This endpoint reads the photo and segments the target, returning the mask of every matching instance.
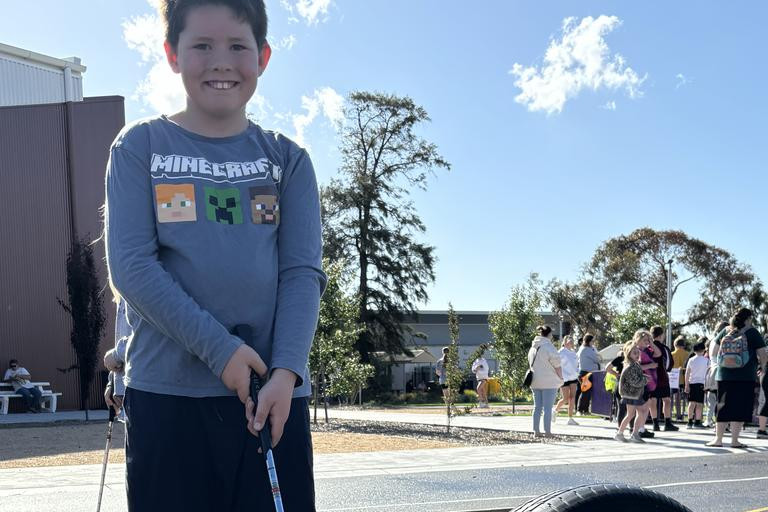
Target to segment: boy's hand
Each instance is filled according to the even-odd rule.
[[[688,394],[690,393],[690,389],[689,385],[686,385],[685,388],[685,393]]]
[[[246,417],[248,421],[248,430],[256,436],[268,418],[270,423],[272,443],[273,447],[278,444],[282,436],[285,423],[289,416],[293,392],[297,376],[289,370],[278,368],[273,371],[271,377],[259,392],[257,408],[254,415],[254,403],[249,397],[246,403]]]
[[[257,352],[247,345],[243,343],[233,354],[224,369],[221,375],[221,380],[228,389],[236,391],[240,400],[245,404],[249,396],[250,375],[251,369],[254,369],[258,375],[264,378],[267,372],[267,367]]]

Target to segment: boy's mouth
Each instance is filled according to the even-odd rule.
[[[227,90],[232,88],[236,86],[239,82],[231,81],[208,81],[204,83],[210,87],[217,90]]]

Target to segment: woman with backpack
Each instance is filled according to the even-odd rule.
[[[543,411],[544,421],[544,436],[551,436],[551,423],[552,413],[556,392],[563,384],[561,365],[561,359],[551,340],[552,334],[551,327],[544,325],[536,328],[539,334],[534,339],[528,354],[529,367],[532,371],[533,375],[530,387],[534,396],[533,429],[534,433],[537,437],[541,436],[540,425],[540,419]]]
[[[627,413],[619,425],[615,440],[623,442],[629,442],[644,443],[639,431],[648,413],[646,384],[648,380],[640,365],[641,351],[635,341],[627,341],[623,347],[624,362],[619,381],[619,392],[622,402],[626,407]],[[635,419],[631,437],[629,441],[624,435],[624,431],[632,419]]]
[[[742,308],[731,318],[729,327],[720,332],[713,341],[711,357],[716,358],[718,367],[716,375],[717,389],[716,438],[705,445],[713,447],[721,447],[726,427],[730,422],[731,440],[731,448],[747,448],[738,440],[744,423],[751,421],[754,401],[754,392],[758,367],[764,371],[768,360],[765,341],[759,332],[752,325],[753,312],[746,308]]]
[[[661,357],[661,352],[653,342],[652,334],[647,330],[641,329],[634,333],[633,340],[637,345],[640,351],[640,356],[639,363],[647,379],[645,390],[644,399],[648,400],[655,389],[657,385],[657,374],[658,364],[655,360]],[[637,417],[640,422],[639,433],[640,437],[647,438],[655,437],[654,433],[645,429],[645,423],[647,418],[650,413],[650,407],[645,407],[645,415]]]

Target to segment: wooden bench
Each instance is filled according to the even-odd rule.
[[[50,386],[50,382],[32,382],[31,384],[38,388],[41,393],[41,407],[48,410],[52,413],[55,413],[57,408],[57,399],[63,393],[55,393],[49,389],[47,390],[43,387]],[[0,382],[0,414],[8,414],[9,404],[11,398],[23,398],[23,395],[18,394],[13,390],[13,386],[9,383]]]

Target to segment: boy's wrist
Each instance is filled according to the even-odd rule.
[[[293,388],[298,378],[297,374],[290,370],[283,368],[276,368],[272,370],[270,376],[270,380],[274,380],[282,384],[288,385]]]

